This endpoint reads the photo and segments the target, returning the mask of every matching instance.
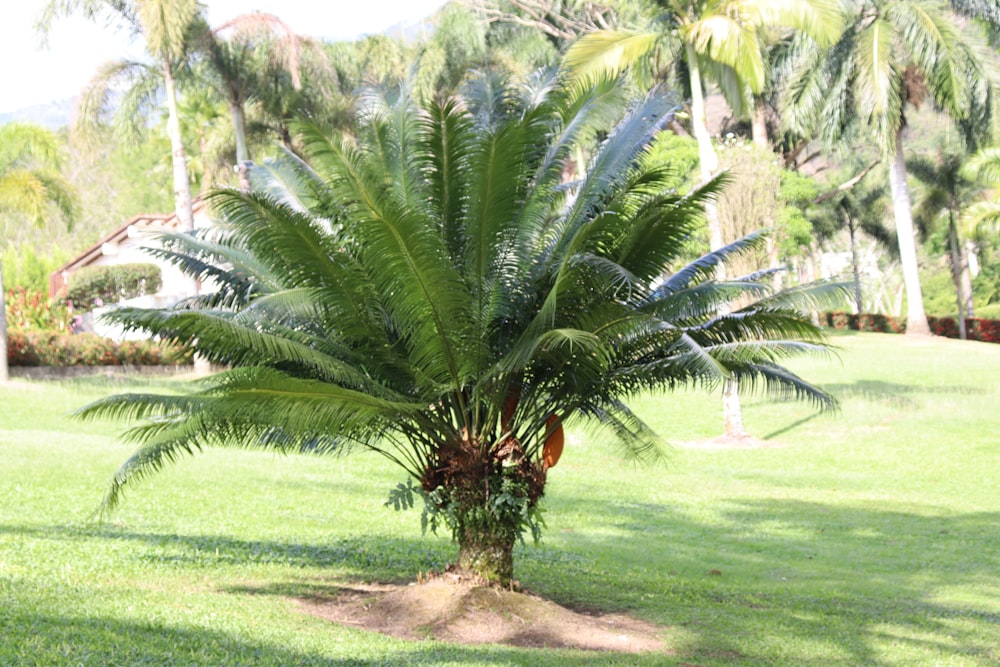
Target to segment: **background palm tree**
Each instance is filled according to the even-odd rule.
[[[218,294],[202,297],[203,309],[178,311],[118,310],[119,322],[174,340],[197,338],[204,355],[234,368],[211,378],[204,388],[183,396],[122,395],[89,406],[83,415],[150,418],[128,433],[141,446],[117,473],[105,503],[113,507],[125,486],[182,454],[214,445],[319,453],[365,448],[387,456],[410,476],[391,498],[403,506],[422,494],[429,523],[447,525],[459,546],[458,569],[493,582],[511,582],[513,544],[527,529],[538,534],[537,505],[562,447],[562,421],[589,423],[632,458],[655,458],[661,441],[623,402],[639,392],[690,383],[713,385],[728,377],[776,396],[804,398],[828,407],[833,400],[777,364],[787,356],[822,349],[822,334],[797,309],[840,288],[827,285],[770,295],[767,271],[732,283],[713,281],[716,266],[731,255],[758,249],[764,241],[758,234],[719,249],[687,266],[679,259],[717,180],[683,198],[663,186],[673,176],[641,159],[654,136],[670,118],[675,98],[657,89],[623,116],[623,98],[614,84],[604,83],[577,95],[550,74],[516,88],[493,76],[478,79],[461,99],[418,107],[403,90],[365,94],[356,136],[329,137],[305,125],[300,137],[313,168],[297,161],[286,165],[284,177],[248,192],[224,191],[213,196],[222,225],[215,239],[177,236],[173,258],[223,286]],[[592,147],[596,130],[608,130],[608,118],[621,118],[596,150],[582,180],[563,184],[564,169],[581,143]],[[740,310],[720,315],[723,306],[750,295]]]
[[[187,65],[195,33],[204,30],[203,7],[197,0],[49,0],[39,23],[40,30],[47,31],[57,18],[79,12],[89,19],[103,19],[121,23],[134,34],[143,36],[153,64],[122,60],[107,64],[92,80],[82,99],[80,114],[82,119],[96,120],[107,108],[109,96],[114,84],[129,83],[128,89],[123,96],[116,113],[121,128],[133,130],[141,126],[147,116],[140,112],[154,106],[157,93],[163,91],[168,112],[167,132],[171,142],[175,210],[183,230],[194,229],[191,192],[177,102],[177,72]]]
[[[919,196],[914,214],[915,221],[923,235],[927,236],[940,220],[946,221],[949,262],[956,296],[957,314],[960,338],[964,340],[967,336],[966,319],[973,317],[972,284],[964,241],[960,237],[960,223],[965,209],[971,205],[983,189],[965,177],[963,167],[965,156],[959,152],[939,150],[935,158],[917,157],[908,159],[906,163],[908,172],[918,179],[923,186]]]
[[[23,123],[9,123],[0,127],[0,215],[21,218],[40,225],[51,212],[63,216],[67,222],[72,223],[75,213],[75,200],[73,191],[61,176],[58,170],[60,163],[57,138],[52,132],[42,127]],[[6,296],[2,276],[2,256],[0,256],[0,382],[8,381],[7,348]]]
[[[635,67],[646,80],[664,78],[663,72],[658,72],[659,52],[665,53],[673,75],[665,77],[684,91],[687,98],[691,133],[697,141],[702,182],[707,182],[719,172],[719,159],[706,124],[705,81],[719,86],[728,104],[737,116],[744,116],[757,105],[767,84],[766,48],[771,38],[767,31],[782,28],[798,28],[823,44],[831,43],[839,35],[841,20],[839,3],[828,0],[794,0],[778,3],[745,2],[741,0],[658,0],[647,5],[652,22],[646,31],[598,31],[584,35],[567,52],[565,60],[579,78],[620,72],[627,67]],[[738,386],[727,380],[723,390],[725,437],[744,438]],[[706,206],[710,250],[720,248],[726,243],[716,203],[709,199]]]
[[[917,107],[928,101],[956,121],[968,144],[974,147],[988,134],[993,84],[983,67],[970,31],[961,31],[945,7],[929,0],[856,0],[850,4],[849,25],[838,42],[828,50],[803,51],[797,76],[789,80],[785,121],[805,135],[818,134],[831,144],[848,132],[852,125],[860,124],[874,140],[888,166],[895,224],[907,297],[907,334],[930,334],[922,300],[912,215],[912,201],[906,180],[907,173],[904,151],[907,107]]]
[[[966,208],[963,217],[963,227],[977,235],[988,233],[996,234],[1000,229],[1000,147],[987,147],[972,155],[963,166],[961,175],[993,193],[991,198],[977,202]]]

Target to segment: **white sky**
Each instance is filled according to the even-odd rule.
[[[41,47],[39,37],[32,26],[48,0],[3,0],[3,14],[0,20],[0,113],[72,97],[78,94],[103,62],[124,57],[140,58],[144,51],[141,43],[130,44],[126,32],[76,17],[58,19],[50,33],[48,48]],[[202,0],[208,8],[209,23],[214,26],[243,13],[261,11],[277,15],[299,34],[338,40],[379,32],[397,24],[414,22],[432,14],[446,0]]]

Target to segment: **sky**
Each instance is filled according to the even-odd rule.
[[[102,63],[123,57],[140,58],[144,52],[141,42],[130,43],[126,32],[75,17],[58,19],[49,35],[47,48],[43,46],[33,24],[49,0],[4,0],[3,18],[0,22],[0,113],[74,97],[80,92]],[[432,14],[446,0],[202,0],[208,10],[209,23],[215,26],[241,14],[257,11],[275,14],[287,23],[296,33],[335,40],[352,39],[365,34],[379,33],[399,23],[412,23]]]

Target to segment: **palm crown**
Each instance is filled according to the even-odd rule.
[[[118,472],[105,502],[113,506],[125,484],[202,445],[257,447],[290,452],[338,452],[361,446],[384,454],[418,480],[432,511],[442,512],[462,548],[459,565],[491,579],[510,580],[510,547],[528,523],[555,458],[546,450],[568,417],[595,424],[632,457],[655,457],[661,441],[623,402],[639,392],[731,377],[781,396],[805,398],[829,407],[831,398],[776,364],[790,354],[821,349],[821,332],[800,315],[799,307],[830,286],[768,294],[766,273],[724,283],[713,281],[714,268],[728,256],[761,244],[755,235],[686,264],[679,259],[718,180],[683,198],[663,187],[667,174],[643,160],[648,146],[671,115],[675,98],[658,89],[627,111],[615,84],[608,81],[579,94],[549,74],[519,88],[487,75],[472,83],[464,98],[419,107],[403,93],[366,96],[356,136],[328,137],[306,125],[299,130],[310,164],[289,157],[282,165],[256,169],[254,194],[226,191],[213,195],[220,223],[213,238],[179,237],[165,253],[221,287],[184,311],[120,310],[116,318],[130,326],[183,342],[196,339],[199,353],[232,369],[210,378],[202,390],[183,396],[124,395],[87,407],[85,414],[149,419],[128,433],[141,447]],[[593,146],[596,133],[617,119],[578,180],[566,181],[579,146]],[[752,305],[721,316],[719,306],[750,295]],[[489,550],[502,556],[496,570],[484,565]],[[509,498],[505,507],[489,499]]]

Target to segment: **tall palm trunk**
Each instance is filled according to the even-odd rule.
[[[707,181],[717,174],[719,166],[719,160],[712,144],[712,140],[707,128],[705,104],[697,56],[693,46],[687,45],[687,53],[690,77],[691,97],[691,116],[692,132],[698,144],[700,170],[702,181]],[[727,437],[746,437],[746,432],[743,424],[742,411],[738,385],[733,379],[725,379],[723,390],[723,434]],[[717,204],[712,198],[705,203],[705,213],[709,231],[710,249],[715,250],[722,247],[724,243]],[[725,269],[720,263],[715,271],[718,280],[725,280]]]
[[[691,93],[691,118],[692,132],[697,142],[699,153],[699,162],[701,178],[704,183],[716,175],[719,167],[719,160],[713,146],[706,122],[706,112],[697,54],[692,46],[688,44],[687,48]],[[710,249],[714,250],[724,246],[717,206],[714,200],[708,200],[705,208],[710,240]]]
[[[175,197],[175,211],[180,223],[181,231],[190,231],[194,229],[193,215],[190,186],[187,170],[186,156],[181,131],[177,103],[176,88],[172,65],[168,57],[164,56],[163,61],[163,71],[168,111],[167,132],[171,143],[174,193]]]
[[[976,248],[974,243],[967,238],[961,250],[963,292],[966,299],[965,311],[968,318],[975,318],[975,313],[973,300],[972,277],[979,272],[974,269],[973,265],[976,260]]]
[[[187,164],[177,105],[176,89],[172,65],[168,57],[163,55],[163,70],[168,112],[167,132],[171,142],[174,192],[175,196],[175,212],[178,218],[180,232],[194,231],[193,210],[189,179],[187,171]],[[211,372],[211,366],[207,359],[196,352],[194,360],[195,375],[206,376]],[[197,295],[200,290],[198,279],[190,276],[188,288],[190,295]],[[197,340],[193,345],[197,351]]]
[[[860,272],[856,234],[856,228],[854,220],[852,216],[848,213],[848,224],[852,262],[852,268],[854,283],[854,293],[856,309],[859,316],[863,311],[863,302],[860,279]]]
[[[903,127],[902,124],[895,137],[895,155],[889,170],[889,177],[893,203],[894,216],[907,301],[907,335],[931,335],[922,300],[922,292],[920,283],[912,215],[912,203],[907,183],[902,139]]]
[[[230,110],[235,139],[236,149],[236,159],[238,164],[242,163],[250,159],[247,145],[246,134],[246,115],[242,104],[231,100],[230,105]]]
[[[6,297],[2,274],[2,255],[0,255],[0,383],[6,383],[9,379],[9,375],[7,355],[8,344],[7,331],[6,308]]]
[[[967,330],[966,321],[968,316],[966,310],[966,301],[962,282],[963,265],[957,230],[954,218],[954,211],[949,211],[949,247],[953,281],[956,289],[957,315],[959,335],[961,340],[967,340]]]
[[[751,121],[751,135],[753,143],[762,148],[769,150],[771,149],[766,120],[766,108],[762,101],[755,99],[753,113]]]

